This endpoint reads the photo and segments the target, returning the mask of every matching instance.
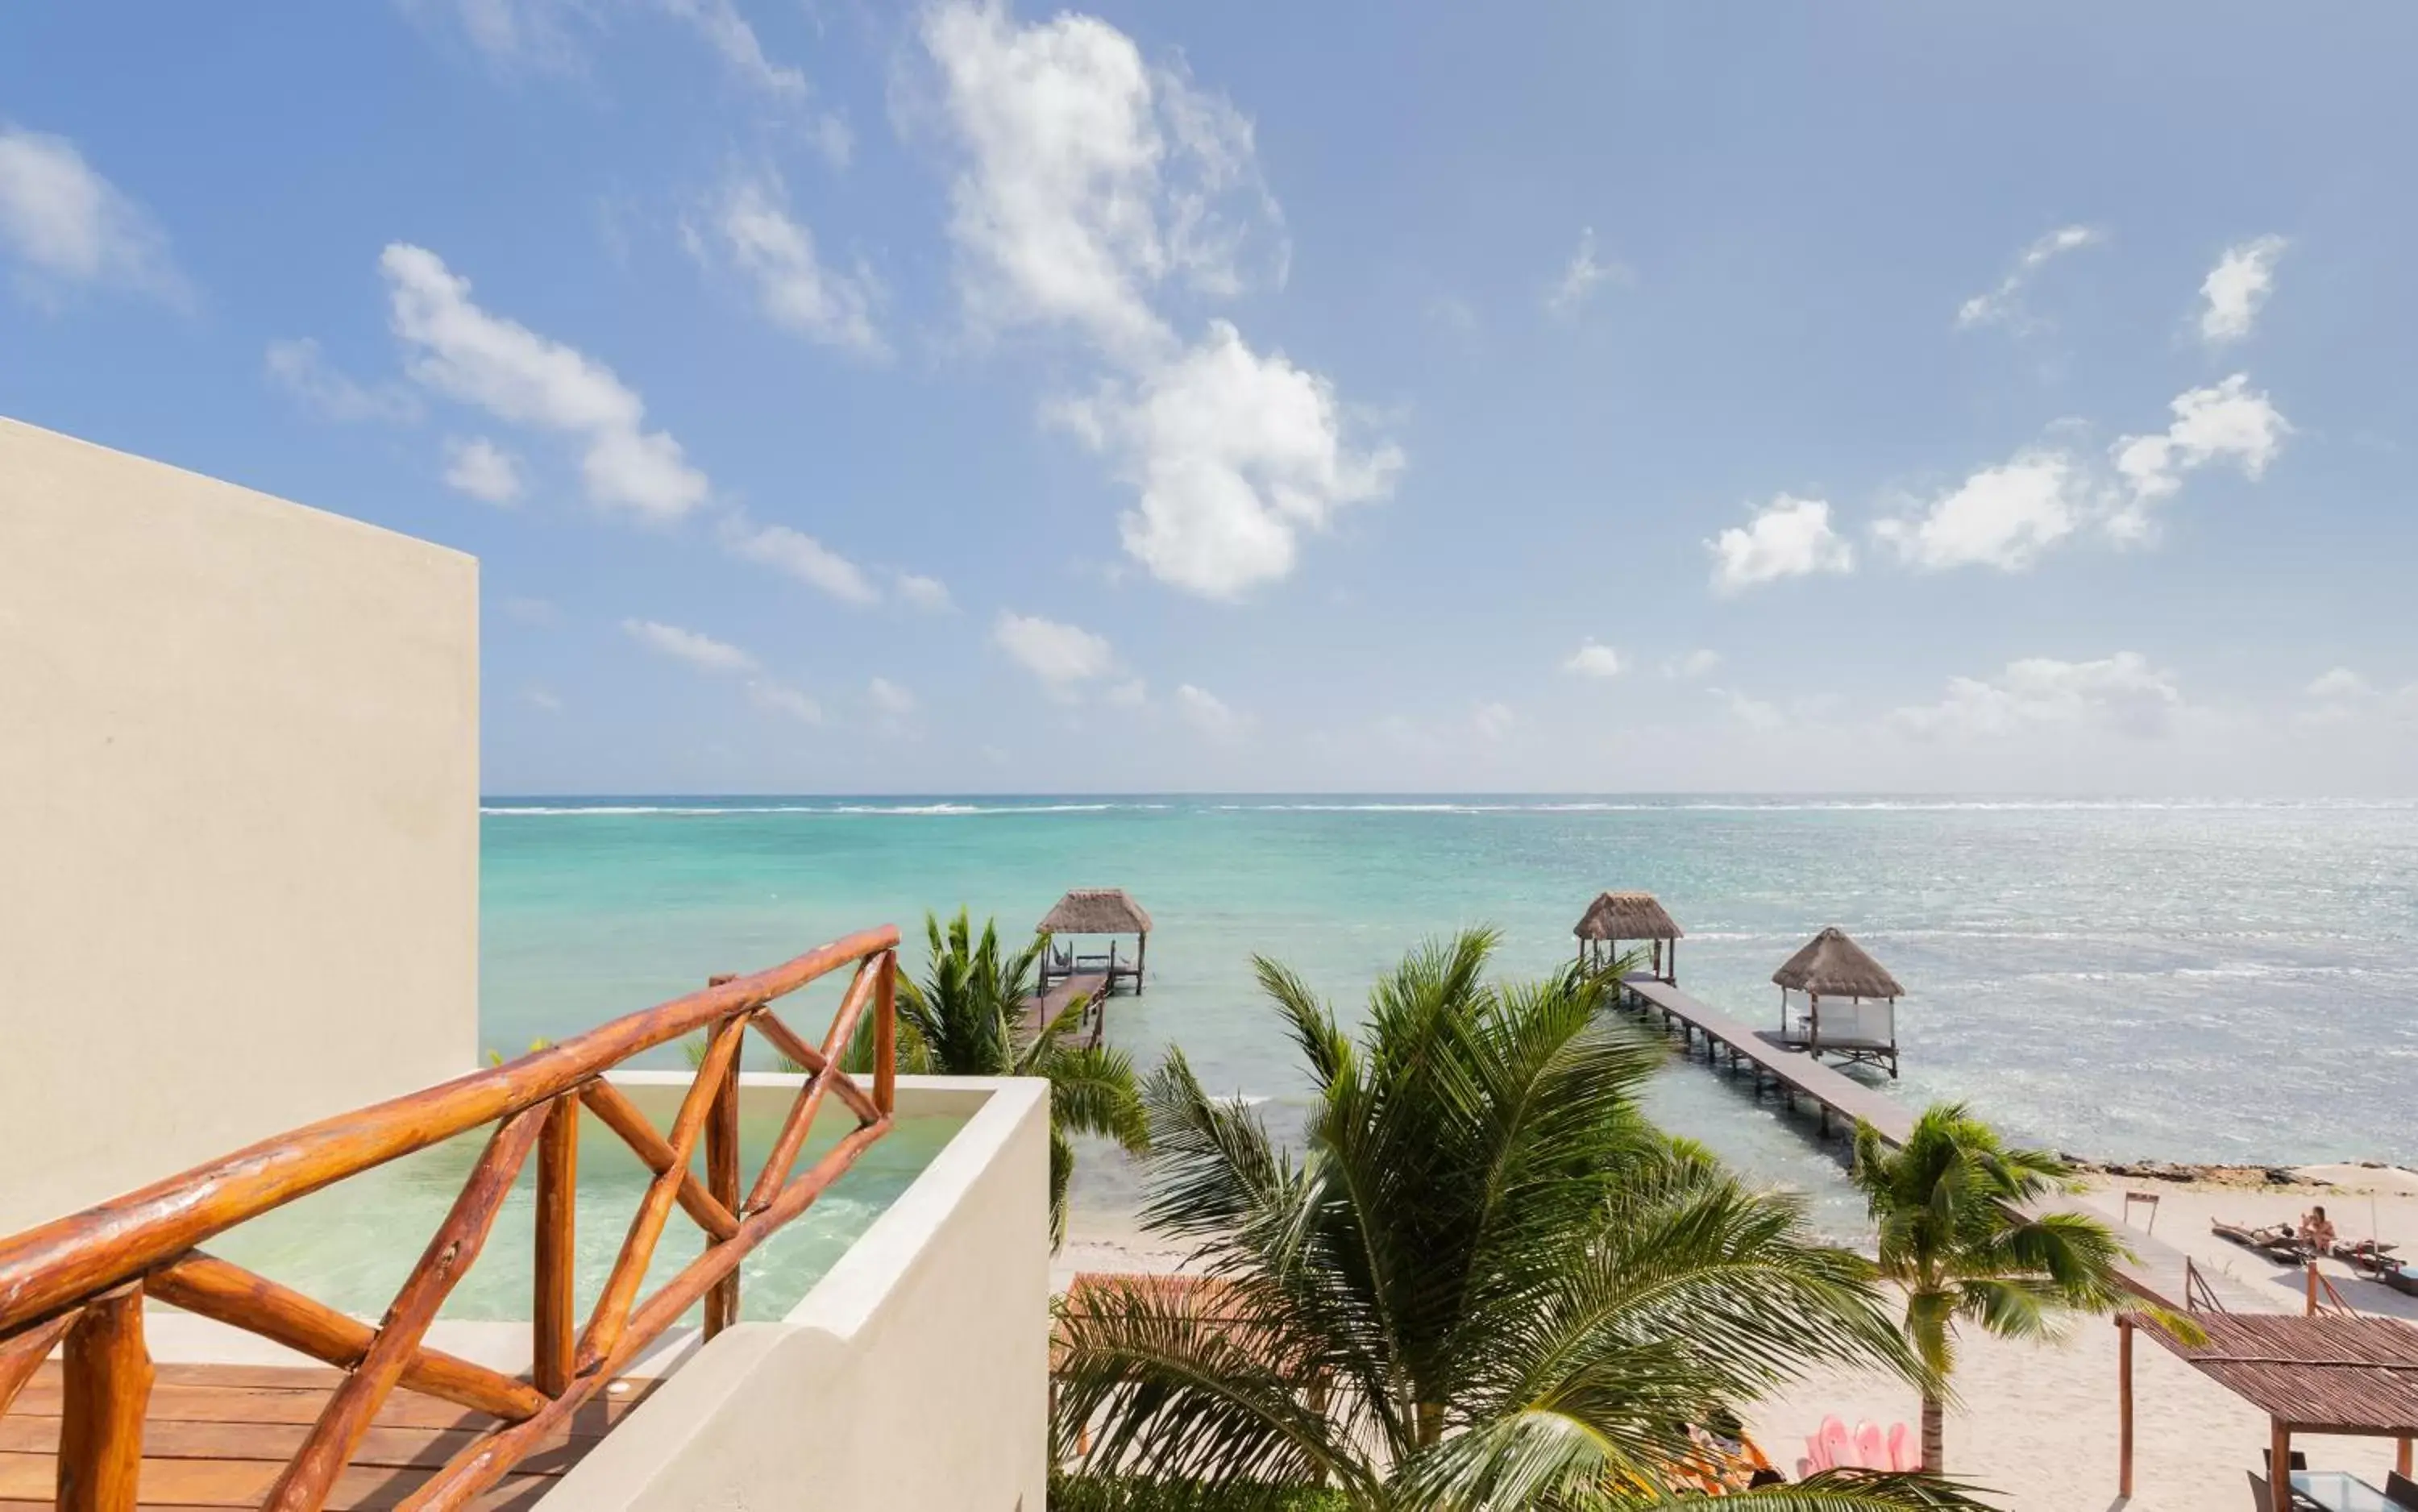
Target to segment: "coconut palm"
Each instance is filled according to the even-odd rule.
[[[1814,1238],[1801,1199],[1745,1187],[1700,1148],[1662,1134],[1641,1114],[1635,1095],[1666,1054],[1659,1043],[1608,1016],[1610,977],[1578,972],[1538,985],[1489,985],[1483,977],[1496,937],[1476,930],[1416,951],[1375,984],[1356,1043],[1293,972],[1263,958],[1256,970],[1308,1069],[1314,1095],[1299,1153],[1281,1148],[1251,1107],[1208,1096],[1178,1053],[1145,1086],[1152,1133],[1145,1226],[1193,1246],[1206,1286],[1098,1285],[1061,1313],[1056,1427],[1062,1446],[1090,1435],[1080,1470],[1224,1486],[1323,1483],[1361,1509],[1655,1507],[1694,1480],[1703,1447],[1687,1426],[1722,1423],[1815,1365],[1881,1366],[1918,1379],[1923,1371],[1893,1324],[1866,1260]],[[1741,1504],[1837,1509],[1982,1504],[1921,1475],[1831,1475],[1742,1494]]]
[[[1064,1239],[1067,1191],[1075,1163],[1073,1134],[1103,1136],[1137,1154],[1148,1147],[1147,1121],[1130,1058],[1105,1046],[1086,1046],[1070,1043],[1087,1006],[1079,998],[1048,1023],[1028,1027],[1026,1006],[1048,937],[1044,934],[1013,955],[1002,950],[993,920],[975,937],[963,908],[944,927],[935,914],[926,915],[929,959],[922,981],[900,980],[896,996],[896,1069],[904,1073],[971,1077],[1041,1077],[1051,1082],[1049,1205],[1053,1246]],[[847,1061],[852,1071],[870,1068],[870,1023],[861,1027]]]
[[[1904,1146],[1891,1152],[1870,1123],[1858,1123],[1854,1177],[1878,1224],[1879,1271],[1905,1293],[1903,1332],[1937,1383],[1921,1391],[1921,1464],[1927,1472],[1942,1470],[1945,1386],[1953,1369],[1958,1324],[1968,1321],[1999,1337],[2052,1337],[2071,1314],[2107,1312],[2125,1298],[2115,1268],[2126,1251],[2106,1225],[2081,1214],[2035,1208],[2038,1201],[2076,1186],[2070,1169],[2051,1153],[2005,1147],[1990,1126],[1970,1116],[1965,1105],[1945,1102],[1925,1109]]]

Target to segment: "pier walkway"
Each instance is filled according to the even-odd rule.
[[[1078,1026],[1063,1043],[1084,1048],[1095,1048],[1101,1044],[1105,1026],[1105,1000],[1110,989],[1110,977],[1104,971],[1089,971],[1055,980],[1046,992],[1026,999],[1025,1031],[1029,1034],[1036,1033],[1060,1015],[1078,998],[1088,999],[1088,1005]]]
[[[1825,1137],[1831,1133],[1834,1118],[1852,1129],[1857,1119],[1871,1123],[1886,1143],[1899,1146],[1911,1135],[1916,1114],[1905,1105],[1816,1060],[1805,1051],[1784,1046],[1771,1031],[1755,1030],[1661,981],[1633,975],[1621,981],[1623,1003],[1642,1012],[1660,1015],[1665,1027],[1678,1029],[1691,1053],[1701,1038],[1708,1063],[1718,1068],[1726,1055],[1729,1070],[1751,1069],[1758,1095],[1769,1085],[1790,1100],[1801,1097],[1816,1105]],[[2146,1232],[2119,1225],[2116,1231],[2134,1257],[2120,1267],[2127,1287],[2145,1299],[2177,1311],[2186,1310],[2191,1265],[2181,1250]],[[2273,1311],[2273,1303],[2239,1282],[2202,1268],[2195,1273],[2218,1306],[2234,1311]],[[2063,1196],[2041,1204],[2042,1211],[2073,1211],[2107,1222],[2107,1216]]]
[[[1769,1084],[1787,1098],[1804,1097],[1816,1105],[1826,1136],[1835,1116],[1850,1126],[1859,1119],[1871,1123],[1890,1144],[1902,1143],[1911,1130],[1914,1117],[1904,1105],[1821,1062],[1806,1052],[1775,1043],[1776,1036],[1757,1031],[1660,981],[1632,976],[1622,980],[1623,1000],[1642,1010],[1660,1014],[1666,1027],[1676,1027],[1691,1051],[1701,1036],[1709,1062],[1727,1055],[1730,1070],[1752,1069],[1758,1095]]]

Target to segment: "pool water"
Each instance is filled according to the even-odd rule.
[[[382,1315],[457,1197],[490,1134],[483,1129],[338,1183],[220,1235],[202,1247],[349,1314],[371,1319]],[[766,1238],[742,1263],[742,1314],[746,1321],[774,1321],[785,1315],[911,1184],[962,1124],[962,1118],[903,1118],[799,1217]],[[651,1175],[617,1136],[591,1117],[583,1118],[576,1220],[576,1314],[584,1322],[615,1262]],[[440,1316],[453,1321],[527,1321],[532,1311],[536,1155],[532,1153],[498,1215],[479,1257],[450,1296]],[[702,1252],[705,1235],[681,1209],[675,1205],[651,1260],[641,1301]],[[742,1121],[742,1191],[751,1184],[787,1109],[787,1098],[760,1101],[750,1095]],[[824,1116],[792,1170],[803,1171],[854,1127],[851,1118]],[[702,1153],[694,1165],[704,1175]]]

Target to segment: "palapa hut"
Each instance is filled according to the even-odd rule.
[[[1040,985],[1045,994],[1052,983],[1079,975],[1098,973],[1106,978],[1106,989],[1112,991],[1122,983],[1130,983],[1137,994],[1142,990],[1147,940],[1152,925],[1150,916],[1126,891],[1112,888],[1080,888],[1068,891],[1037,924],[1037,931],[1054,937],[1042,960]],[[1083,954],[1074,937],[1110,937],[1103,953]],[[1137,941],[1131,960],[1120,960],[1116,937],[1133,935]]]
[[[1640,891],[1607,891],[1599,893],[1572,930],[1581,942],[1581,963],[1599,969],[1619,959],[1618,942],[1628,939],[1651,946],[1650,968],[1644,975],[1676,985],[1676,942],[1684,933],[1652,893]]]
[[[1894,1003],[1904,991],[1895,979],[1839,927],[1827,926],[1776,971],[1770,979],[1782,988],[1783,1042],[1806,1049],[1817,1058],[1826,1050],[1847,1061],[1887,1065],[1893,1080],[1898,1075],[1898,1049],[1894,1028]],[[1805,994],[1804,1013],[1792,1017],[1792,991]]]

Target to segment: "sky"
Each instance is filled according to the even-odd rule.
[[[2418,9],[2396,4],[1737,8],[1644,4],[1012,7],[982,0],[420,0],[313,8],[92,4],[0,7],[0,413],[474,553],[482,563],[483,788],[492,793],[1234,791],[1901,791],[2275,798],[2418,798],[2418,521],[2409,476],[2418,440],[2418,201],[2410,193]]]

